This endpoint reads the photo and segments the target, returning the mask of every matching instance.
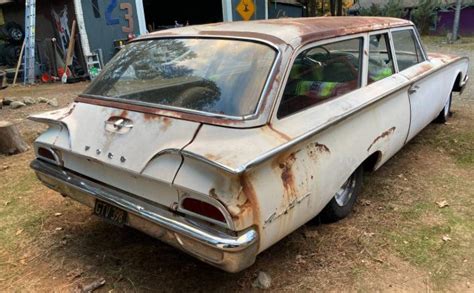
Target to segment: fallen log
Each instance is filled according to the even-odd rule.
[[[7,121],[0,121],[0,154],[11,155],[20,153],[25,152],[29,148],[27,143],[24,141],[15,125]]]

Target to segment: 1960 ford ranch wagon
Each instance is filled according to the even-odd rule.
[[[468,59],[453,56],[426,53],[412,22],[393,18],[328,17],[228,23],[186,27],[158,32],[135,39],[116,55],[103,71],[67,109],[31,116],[32,120],[48,124],[50,128],[35,141],[36,159],[30,164],[45,185],[92,208],[95,214],[119,225],[128,225],[149,234],[223,270],[236,272],[253,264],[257,255],[317,215],[325,221],[335,221],[349,215],[360,189],[363,170],[376,170],[432,121],[444,122],[450,114],[452,91],[462,91],[467,81]]]

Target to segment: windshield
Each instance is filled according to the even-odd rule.
[[[121,50],[109,63],[103,71],[84,92],[85,96],[89,95],[135,102],[176,107],[230,116],[243,116],[255,113],[260,96],[276,55],[276,51],[269,46],[255,42],[218,39],[179,38],[175,39],[161,39],[133,42]]]

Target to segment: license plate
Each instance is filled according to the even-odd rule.
[[[105,202],[98,200],[96,200],[94,209],[94,213],[100,217],[114,224],[119,226],[123,226],[126,220],[127,214],[126,212],[120,209]]]

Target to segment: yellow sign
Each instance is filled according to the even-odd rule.
[[[242,18],[243,20],[248,21],[252,17],[255,12],[255,5],[253,0],[241,0],[239,4],[237,5],[236,9],[239,14]]]

